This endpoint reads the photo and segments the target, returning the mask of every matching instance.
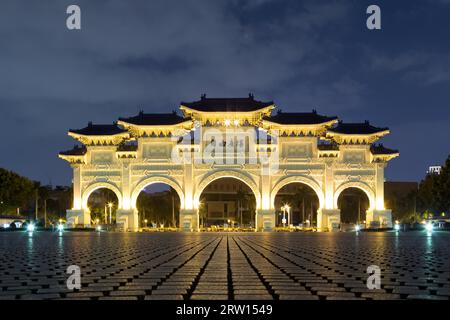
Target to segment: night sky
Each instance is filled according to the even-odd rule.
[[[0,6],[0,95],[1,127],[0,166],[42,182],[69,185],[72,172],[67,163],[57,157],[59,151],[70,149],[75,143],[67,134],[67,129],[85,127],[88,122],[111,123],[119,117],[134,116],[141,108],[147,112],[169,112],[178,108],[179,101],[198,100],[203,92],[210,97],[245,97],[252,91],[258,100],[274,100],[283,111],[310,111],[315,108],[319,113],[358,123],[368,119],[374,125],[391,128],[391,135],[382,140],[386,147],[400,149],[401,156],[391,162],[385,174],[388,180],[412,181],[422,179],[429,165],[442,164],[450,151],[449,127],[450,113],[450,0],[390,1],[332,1],[234,0],[230,1],[168,0],[135,1],[113,0],[39,0],[2,0]],[[82,31],[69,31],[66,27],[66,7],[77,3],[82,9]],[[380,5],[382,14],[382,31],[369,31],[366,27],[366,7],[371,4]]]

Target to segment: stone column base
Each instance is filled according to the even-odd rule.
[[[317,227],[319,232],[332,231],[339,231],[340,229],[340,222],[341,224],[340,215],[340,210],[338,209],[320,209],[318,210],[317,219]]]
[[[393,225],[392,220],[392,211],[388,209],[386,210],[379,210],[367,211],[366,214],[366,227],[369,228],[392,228]]]
[[[118,227],[119,228],[123,231],[127,232],[128,231],[135,232],[139,231],[139,227],[138,214],[137,210],[127,210],[119,209],[116,213],[116,223]]]
[[[258,210],[256,214],[256,231],[269,232],[273,231],[276,225],[275,214],[275,210]]]
[[[66,218],[67,222],[66,223],[69,228],[78,228],[80,227],[85,228],[89,228],[91,225],[91,216],[89,211],[87,210],[67,210],[66,213]]]
[[[181,209],[180,212],[180,231],[189,232],[198,232],[199,230],[199,217],[198,210],[194,209]]]

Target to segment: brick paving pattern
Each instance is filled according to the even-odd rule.
[[[429,299],[447,301],[450,297],[450,233],[434,233],[430,236],[425,233],[360,233],[288,233],[228,233],[193,234],[175,233],[66,233],[62,234],[37,232],[32,235],[25,233],[0,233],[0,300],[23,299],[41,300],[54,299],[111,300],[329,300]],[[68,276],[65,271],[69,265],[79,265],[82,273],[82,288],[78,291],[68,291],[66,284]],[[366,285],[368,275],[365,271],[369,265],[377,265],[382,269],[381,289],[369,290]]]

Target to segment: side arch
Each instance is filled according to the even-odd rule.
[[[320,208],[324,208],[324,192],[320,186],[315,180],[305,176],[290,176],[282,179],[275,184],[271,191],[271,199],[270,201],[271,209],[275,209],[275,199],[278,192],[285,186],[292,183],[301,183],[306,185],[313,189],[317,196],[319,200],[319,204]]]
[[[223,171],[217,171],[203,178],[201,182],[197,185],[196,190],[194,197],[194,208],[198,209],[199,205],[200,197],[205,188],[212,182],[221,178],[234,178],[239,180],[246,184],[252,191],[255,197],[256,201],[256,208],[258,209],[260,208],[261,196],[257,183],[248,175],[234,170],[225,170]]]
[[[362,190],[367,196],[369,200],[369,211],[374,209],[375,207],[375,193],[373,189],[367,184],[363,182],[357,181],[349,181],[344,183],[343,183],[337,187],[334,193],[334,204],[335,208],[338,208],[338,200],[341,193],[345,190],[349,188],[356,188]]]
[[[180,203],[181,209],[185,209],[185,198],[183,190],[176,180],[171,178],[163,176],[150,176],[152,177],[145,178],[139,182],[133,190],[131,197],[131,208],[136,210],[136,203],[139,195],[145,187],[157,183],[161,183],[166,184],[173,188],[177,193],[180,199]]]
[[[88,209],[88,200],[90,195],[95,191],[102,188],[111,190],[115,193],[118,199],[118,209],[122,209],[122,202],[123,200],[122,193],[118,187],[114,184],[107,182],[97,182],[87,186],[83,192],[82,199],[82,209]]]

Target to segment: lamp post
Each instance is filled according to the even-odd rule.
[[[287,223],[289,227],[291,224],[291,208],[288,204],[284,205],[286,206],[287,216]]]
[[[109,204],[108,202],[109,212],[109,224],[112,224],[112,210],[113,204],[111,201]]]
[[[283,220],[282,218],[283,227],[286,227],[286,221],[289,227],[290,223],[290,211],[291,207],[287,204],[286,204],[281,208],[283,212]],[[286,217],[286,212],[287,214],[287,220]]]

